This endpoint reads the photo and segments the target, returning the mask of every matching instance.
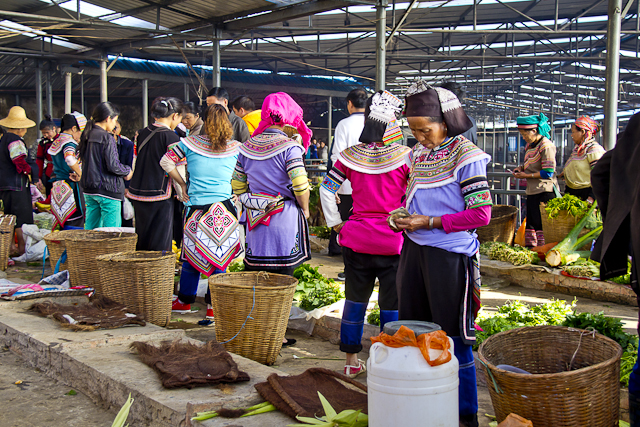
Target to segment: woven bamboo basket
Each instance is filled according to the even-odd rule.
[[[476,230],[480,243],[489,242],[503,242],[512,245],[516,229],[516,225],[518,209],[514,206],[506,205],[492,205],[491,222],[486,226],[480,227]]]
[[[13,240],[14,230],[16,223],[16,216],[12,215],[0,215],[0,269],[3,271],[7,269],[9,256]]]
[[[85,233],[85,230],[62,230],[57,232],[48,234],[44,237],[48,250],[51,269],[55,271],[55,266],[65,250],[66,250],[65,241],[70,235]],[[67,262],[61,263],[60,271],[68,270],[68,266]]]
[[[566,211],[560,211],[556,218],[551,219],[546,211],[546,204],[542,203],[539,206],[542,223],[543,232],[546,243],[561,242],[573,229],[579,221],[573,216]],[[591,242],[589,241],[579,250],[591,250]],[[592,230],[584,229],[579,234],[580,237]]]
[[[84,231],[86,232],[71,235],[66,238],[65,243],[67,251],[67,259],[71,285],[76,286],[81,285],[90,286],[95,289],[96,294],[102,294],[102,283],[99,277],[96,256],[122,252],[130,252],[135,251],[138,236],[134,233],[94,231]]]
[[[164,327],[170,322],[174,277],[175,258],[172,253],[164,253],[160,251],[135,251],[103,255],[96,257],[101,285],[101,294],[109,299],[127,306],[134,313],[143,315],[145,320],[154,324]]]
[[[582,330],[557,326],[536,326],[516,329],[500,333],[490,337],[482,343],[478,352],[482,368],[485,373],[492,402],[498,422],[502,421],[512,412],[532,421],[534,426],[572,427],[618,427],[619,418],[620,396],[619,372],[622,349],[616,342],[602,335]],[[533,375],[515,373],[495,367],[502,364],[514,366],[528,372]]]
[[[281,348],[287,326],[293,298],[298,280],[290,276],[263,272],[242,272],[211,275],[209,281],[213,310],[215,315],[217,340],[223,344],[227,350],[266,365],[271,365],[275,362]]]

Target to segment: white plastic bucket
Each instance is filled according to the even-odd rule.
[[[428,364],[417,347],[391,348],[377,342],[371,347],[367,364],[368,407],[369,427],[415,426],[426,427],[459,427],[458,400],[458,376],[459,362],[453,354],[453,341],[449,338],[451,345],[450,351],[452,356],[451,360],[445,364],[433,367]],[[435,359],[441,354],[442,350],[429,350],[431,358]]]

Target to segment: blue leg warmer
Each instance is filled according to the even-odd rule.
[[[398,310],[380,310],[380,331],[382,332],[383,329],[385,324],[389,322],[396,321],[399,319]]]
[[[459,414],[462,416],[476,414],[478,410],[478,404],[477,387],[475,363],[472,350],[472,346],[463,344],[461,337],[452,337],[454,344],[454,353],[459,362]]]
[[[341,338],[340,350],[347,353],[358,353],[362,350],[362,346],[361,342],[362,338],[364,322],[364,318],[368,304],[346,300],[343,313],[341,324],[340,338]]]
[[[640,358],[634,366],[629,379],[629,409],[630,423],[631,427],[640,427]]]
[[[180,288],[178,293],[178,297],[181,302],[185,304],[191,304],[195,302],[199,279],[200,279],[200,273],[188,262],[183,262],[182,271],[180,279]]]

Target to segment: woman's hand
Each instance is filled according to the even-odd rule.
[[[124,178],[124,180],[129,181],[130,181],[133,175],[133,170],[131,170],[128,175],[127,174]]]
[[[532,174],[525,173],[518,171],[517,173],[515,170],[513,174],[515,178],[520,179],[528,179],[532,178],[531,175]]]
[[[332,227],[332,228],[335,232],[339,234],[340,231],[343,227],[345,223],[344,220],[343,222]]]
[[[232,203],[235,204],[236,204],[238,200],[238,196],[236,194],[232,194],[231,199]]]
[[[429,216],[421,215],[415,215],[415,214],[408,217],[395,219],[396,228],[400,230],[405,230],[409,232],[413,232],[420,229],[429,229]]]
[[[341,200],[338,193],[335,193],[335,198],[336,204],[340,204],[341,202]]]
[[[188,194],[187,187],[186,183],[182,183],[184,184],[180,184],[180,186],[182,194],[180,198],[181,201],[184,202],[188,202],[190,199]]]
[[[81,175],[80,175],[75,172],[73,172],[69,174],[69,179],[70,179],[75,182],[79,182],[81,178]]]
[[[310,213],[309,209],[303,209],[303,213],[305,217],[305,219],[309,219],[310,217]]]
[[[513,174],[522,172],[522,170],[520,166],[516,167],[513,171]]]

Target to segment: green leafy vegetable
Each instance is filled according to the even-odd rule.
[[[518,246],[510,246],[505,243],[499,242],[486,242],[480,245],[480,253],[486,255],[493,260],[505,261],[517,266],[531,264],[538,264],[540,260],[537,253],[525,248]]]
[[[597,262],[590,259],[580,258],[578,260],[568,265],[562,267],[563,271],[573,276],[578,277],[598,277],[600,273],[600,264]]]
[[[327,226],[314,226],[309,228],[312,234],[321,239],[329,239],[331,234],[331,228]]]
[[[368,424],[368,416],[359,410],[344,410],[339,413],[337,413],[324,396],[319,391],[318,393],[319,397],[325,412],[325,416],[315,418],[296,416],[297,419],[306,424],[294,424],[286,426],[288,427],[305,427],[310,425],[314,425],[320,427],[366,427]]]
[[[581,257],[585,258],[589,258],[590,252],[578,251],[577,249],[584,245],[588,240],[596,238],[602,230],[602,225],[581,237],[578,236],[585,226],[589,216],[596,208],[598,202],[594,202],[588,212],[586,216],[581,219],[562,242],[557,245],[546,254],[545,259],[548,264],[553,267],[569,264],[576,261]]]
[[[113,423],[112,422],[112,427],[123,427],[129,414],[130,408],[134,401],[132,397],[130,392],[128,399],[118,413]]]
[[[339,285],[332,280],[325,277],[318,271],[319,267],[312,267],[308,264],[303,264],[294,271],[294,277],[299,280],[294,297],[299,303],[300,308],[307,310],[311,310],[332,304],[344,298],[344,294]]]
[[[368,323],[373,325],[380,326],[380,309],[378,303],[376,303],[373,309],[372,309],[367,317],[367,321]]]
[[[589,203],[569,194],[565,194],[563,197],[550,200],[547,204],[545,209],[551,219],[557,218],[561,211],[565,211],[570,215],[575,217],[578,221],[587,216],[589,217],[586,224],[586,229],[593,229],[603,224],[600,214],[596,211],[590,211],[591,207]]]
[[[228,267],[227,271],[230,272],[240,272],[245,270],[245,266],[243,261],[234,261],[236,262],[232,262]]]

